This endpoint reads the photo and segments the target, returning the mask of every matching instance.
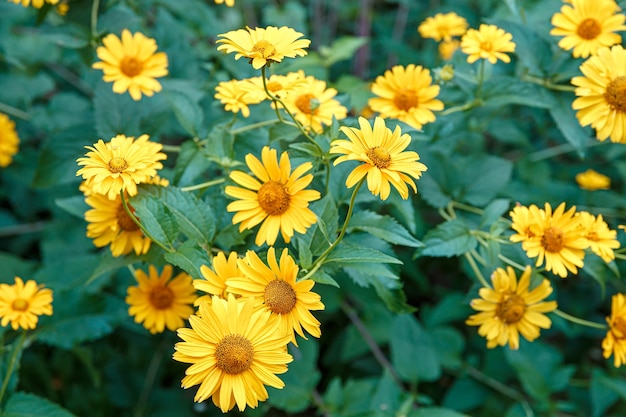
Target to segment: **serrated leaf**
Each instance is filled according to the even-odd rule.
[[[325,263],[330,263],[334,262],[344,264],[359,263],[363,262],[368,263],[387,263],[402,264],[402,261],[371,248],[349,244],[342,241],[328,256],[325,261]]]
[[[433,381],[439,378],[441,374],[441,368],[437,354],[429,335],[425,332],[415,318],[412,315],[404,314],[397,316],[392,325],[390,342],[392,363],[400,376],[403,380],[411,382],[426,381]],[[406,365],[411,363],[411,367]]]
[[[21,392],[16,392],[11,395],[4,410],[3,417],[75,417],[75,415],[56,404],[33,394]]]
[[[165,245],[171,247],[178,234],[172,216],[167,210],[162,202],[150,196],[145,196],[140,195],[132,199],[132,206],[135,210],[135,214],[141,223],[155,240]]]
[[[422,255],[437,257],[449,257],[461,255],[474,249],[478,243],[475,237],[470,234],[470,230],[465,222],[459,219],[454,219],[441,224],[427,233],[423,240],[425,247],[421,252]]]
[[[480,220],[480,228],[492,225],[498,219],[509,209],[510,205],[510,200],[506,199],[496,199],[489,203],[485,208]]]
[[[136,136],[142,134],[140,130],[141,108],[126,94],[122,95],[112,92],[110,83],[99,82],[95,89],[94,96],[94,111],[96,132],[98,136],[106,142],[117,135],[123,133],[129,136]]]
[[[169,103],[176,117],[183,129],[193,137],[199,137],[204,118],[204,114],[202,109],[196,101],[192,97],[181,91],[166,90],[162,93]]]
[[[176,249],[176,252],[166,253],[164,255],[165,260],[187,272],[194,279],[201,277],[200,268],[203,265],[210,265],[210,261],[205,251],[201,249],[191,241],[188,241]]]
[[[109,316],[102,314],[84,314],[79,316],[55,319],[52,323],[39,327],[37,337],[40,341],[50,345],[65,349],[70,349],[75,345],[86,341],[95,340],[109,334],[114,330]]]
[[[180,151],[176,160],[176,164],[174,169],[173,182],[174,185],[186,185],[191,183],[209,168],[210,163],[206,157],[202,152],[198,144],[191,140],[181,143]]]
[[[483,98],[486,106],[501,107],[507,105],[522,105],[532,107],[550,109],[553,101],[550,93],[545,89],[535,84],[525,82],[516,77],[500,76],[492,76],[485,81],[483,91]]]
[[[317,283],[330,285],[334,286],[338,288],[340,287],[339,285],[334,278],[325,272],[321,270],[318,270],[309,278]]]
[[[461,183],[463,184],[458,194],[461,200],[473,205],[479,206],[483,206],[489,203],[495,196],[510,180],[512,173],[513,165],[510,161],[494,156],[485,155],[485,156],[465,158],[462,165],[468,167],[458,172],[462,172]],[[474,169],[469,169],[471,165]]]
[[[411,247],[420,247],[424,246],[422,242],[413,237],[409,232],[392,217],[381,215],[371,211],[363,210],[354,214],[350,221],[348,232],[352,230],[361,230],[371,234],[393,244]]]

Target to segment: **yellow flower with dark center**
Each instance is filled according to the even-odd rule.
[[[435,16],[426,18],[418,27],[418,31],[423,38],[431,38],[437,41],[450,41],[453,36],[461,36],[466,32],[468,25],[467,20],[453,12],[445,13],[437,13]]]
[[[432,84],[432,78],[428,69],[411,64],[406,67],[399,65],[393,67],[382,75],[377,77],[375,81],[371,86],[371,90],[377,97],[369,99],[368,104],[373,110],[380,113],[381,117],[398,119],[417,129],[421,129],[423,125],[435,121],[434,111],[443,110],[444,106],[442,101],[435,99],[440,91],[440,86]]]
[[[527,340],[531,342],[538,338],[540,334],[540,328],[547,329],[551,327],[551,320],[544,314],[553,311],[558,307],[556,301],[544,301],[553,291],[549,281],[544,279],[533,289],[529,291],[531,271],[530,265],[526,267],[518,282],[515,271],[510,266],[505,270],[498,267],[491,276],[492,288],[483,287],[479,291],[480,298],[472,300],[470,304],[473,309],[480,312],[469,317],[465,324],[472,326],[480,326],[477,333],[487,339],[487,348],[493,348],[508,344],[511,349],[517,350],[519,346],[519,338],[520,334]]]
[[[53,300],[53,295],[52,290],[38,286],[34,280],[28,280],[25,284],[20,277],[14,277],[15,285],[4,284],[0,284],[0,311],[1,325],[6,326],[10,321],[12,329],[16,330],[19,328],[26,330],[35,328],[38,322],[38,317],[42,315],[52,315],[53,309],[51,304]]]
[[[626,298],[624,294],[619,293],[612,296],[611,316],[606,318],[609,326],[609,330],[602,342],[603,355],[607,360],[612,354],[614,357],[614,366],[619,367],[626,362]]]
[[[236,53],[235,58],[237,60],[242,57],[248,58],[254,69],[259,69],[272,63],[277,63],[282,61],[286,57],[293,58],[297,56],[304,56],[308,53],[305,49],[310,45],[310,40],[306,39],[299,39],[304,35],[291,28],[285,26],[278,28],[273,26],[269,26],[265,28],[258,28],[252,29],[248,27],[218,35],[222,39],[218,39],[216,43],[220,44],[217,49],[226,53]]]
[[[256,235],[255,243],[259,246],[266,242],[272,246],[280,232],[285,242],[289,243],[295,232],[305,234],[307,228],[317,222],[317,217],[308,207],[309,203],[320,198],[320,193],[315,190],[304,189],[313,181],[313,174],[303,175],[312,168],[311,162],[306,162],[299,166],[292,172],[291,165],[287,152],[282,152],[279,163],[277,156],[277,151],[266,146],[261,152],[261,161],[251,154],[246,155],[246,162],[254,177],[241,171],[234,171],[229,175],[233,181],[243,187],[228,186],[224,189],[226,194],[239,200],[230,203],[227,207],[227,212],[236,212],[233,218],[233,224],[240,223],[239,231],[250,229],[262,223]]]
[[[20,4],[24,7],[28,7],[30,5],[35,8],[39,9],[43,7],[45,3],[54,5],[58,3],[59,3],[60,0],[7,0],[16,4]]]
[[[576,58],[586,58],[597,53],[600,48],[620,44],[623,38],[615,32],[626,30],[624,23],[626,18],[617,4],[614,0],[572,0],[563,5],[560,12],[553,15],[551,22],[554,27],[550,32],[551,35],[564,36],[557,45],[565,50],[573,50],[572,55]]]
[[[603,219],[602,215],[595,216],[587,212],[580,212],[575,215],[579,218],[581,227],[583,231],[585,240],[587,239],[590,249],[607,263],[615,259],[614,249],[619,249],[620,243],[617,239],[617,231],[609,229],[608,225]]]
[[[277,317],[280,323],[280,333],[289,335],[292,343],[297,346],[295,333],[306,339],[303,329],[312,336],[319,338],[321,334],[319,321],[311,314],[311,310],[323,310],[324,306],[319,295],[311,291],[315,283],[309,279],[297,281],[298,267],[291,256],[289,256],[286,248],[282,251],[280,262],[277,261],[274,247],[270,247],[267,254],[267,266],[254,251],[248,251],[245,258],[239,261],[239,268],[243,274],[243,277],[227,279],[228,291],[243,298],[254,297],[257,306],[262,306],[262,310],[270,312]]]
[[[176,343],[173,359],[180,362],[191,364],[182,380],[183,389],[200,384],[193,401],[201,402],[211,397],[214,404],[224,412],[231,410],[236,404],[240,412],[245,410],[246,405],[252,408],[257,407],[259,401],[264,401],[269,397],[265,385],[281,389],[285,384],[275,375],[287,372],[287,366],[293,359],[285,348],[290,338],[279,331],[279,323],[269,311],[254,308],[254,299],[237,299],[231,294],[227,300],[214,296],[212,303],[202,303],[199,307],[199,314],[190,316],[189,321],[191,328],[180,328],[177,335],[184,341]]]
[[[109,245],[113,256],[117,257],[125,255],[133,251],[138,255],[146,254],[150,248],[151,240],[145,236],[137,224],[128,215],[124,209],[121,198],[119,195],[114,200],[110,200],[105,196],[100,194],[92,193],[86,197],[85,201],[92,209],[85,212],[85,219],[88,223],[86,236],[92,239],[95,247],[103,247]],[[129,202],[129,207],[132,213],[134,210]]]
[[[510,240],[513,242],[521,242],[529,240],[535,237],[533,230],[531,229],[531,225],[537,224],[539,220],[545,218],[545,212],[543,209],[539,209],[535,204],[528,207],[517,204],[509,214],[512,220],[512,229],[518,232],[510,236]]]
[[[186,273],[182,272],[173,277],[173,266],[166,264],[160,275],[154,265],[149,265],[148,274],[139,269],[134,273],[138,285],[128,287],[126,301],[129,306],[128,313],[136,322],[141,324],[153,334],[161,333],[166,329],[173,331],[184,326],[184,321],[195,312],[192,305],[196,299],[195,289],[192,283],[192,278]]]
[[[114,34],[110,34],[103,38],[103,46],[96,49],[97,56],[101,61],[94,63],[91,68],[104,70],[103,81],[108,82],[113,82],[113,91],[118,94],[122,94],[128,91],[133,100],[139,101],[143,95],[151,96],[156,92],[160,92],[163,86],[155,79],[168,75],[168,62],[167,55],[163,52],[157,52],[157,45],[155,40],[138,32],[133,35],[129,30],[123,29],[121,39]]]
[[[271,75],[266,81],[267,88],[272,95],[276,98],[283,99],[296,88],[303,85],[308,85],[303,70],[296,72],[291,72],[285,75]],[[270,99],[265,90],[262,77],[256,77],[242,80],[240,87],[247,95],[252,100],[259,102]]]
[[[609,177],[598,172],[592,169],[588,169],[587,171],[577,174],[575,178],[577,183],[581,189],[592,191],[610,189],[611,181]]]
[[[213,98],[219,99],[221,103],[225,106],[225,110],[235,113],[241,111],[241,113],[244,117],[248,117],[250,115],[250,111],[248,105],[252,104],[256,104],[262,101],[255,96],[250,94],[242,88],[243,81],[236,80],[227,81],[221,82],[215,87],[216,93]]]
[[[15,128],[15,123],[6,115],[0,112],[0,167],[7,167],[12,163],[13,157],[18,151],[20,141]]]
[[[575,93],[578,97],[572,104],[573,109],[577,110],[576,117],[582,126],[591,125],[596,131],[597,138],[601,141],[610,138],[611,142],[626,143],[626,66],[622,65],[626,57],[626,52],[621,45],[615,45],[611,49],[603,48],[598,51],[597,55],[590,58],[581,65],[580,70],[585,75],[572,78],[571,83],[576,86]]]
[[[143,135],[136,139],[119,134],[107,143],[100,139],[95,145],[84,147],[90,150],[85,156],[77,159],[78,165],[84,167],[77,171],[76,175],[81,176],[87,181],[93,192],[107,195],[109,199],[115,199],[123,189],[131,196],[137,195],[137,184],[149,181],[163,166],[160,160],[166,159],[166,155],[161,152],[162,144],[150,142],[148,135]]]
[[[407,199],[409,194],[407,184],[417,193],[417,189],[413,179],[419,179],[427,167],[419,161],[418,153],[405,150],[412,140],[408,134],[402,134],[398,125],[393,132],[386,127],[384,119],[380,117],[376,117],[373,128],[367,120],[361,117],[359,121],[360,129],[342,126],[340,129],[350,140],[336,140],[331,143],[330,154],[343,154],[334,161],[334,165],[347,161],[358,161],[362,163],[349,174],[346,183],[346,187],[351,188],[366,176],[368,188],[372,194],[386,200],[389,196],[392,185],[397,189],[403,199]]]
[[[304,72],[300,72],[304,80],[299,82],[286,96],[284,100],[285,106],[306,129],[311,129],[319,134],[323,132],[323,125],[331,125],[333,117],[337,120],[343,120],[347,115],[347,109],[343,106],[334,98],[337,94],[337,90],[333,88],[327,88],[326,82],[319,80],[312,76],[304,76]]]
[[[206,294],[198,298],[195,303],[196,306],[202,303],[212,301],[212,297],[215,295],[226,300],[228,295],[226,281],[230,278],[241,277],[242,274],[238,266],[238,256],[236,252],[231,252],[226,259],[225,252],[219,252],[212,260],[212,269],[205,265],[200,266],[200,271],[204,279],[194,279],[193,284],[196,289]]]
[[[470,29],[463,36],[461,40],[461,48],[462,52],[468,55],[467,62],[472,64],[479,59],[486,59],[492,64],[496,63],[498,59],[506,63],[510,63],[510,57],[505,53],[514,52],[516,47],[511,34],[494,25],[481,24],[478,30]]]

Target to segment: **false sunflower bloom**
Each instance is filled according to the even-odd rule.
[[[224,412],[230,411],[236,404],[240,412],[245,410],[246,405],[254,409],[260,401],[264,401],[269,397],[265,385],[281,389],[285,384],[275,375],[287,372],[287,366],[293,359],[285,348],[290,338],[279,331],[279,323],[268,311],[254,308],[254,299],[237,299],[231,294],[227,300],[214,296],[212,303],[202,303],[199,307],[199,314],[190,316],[189,321],[191,328],[180,328],[177,335],[184,341],[176,343],[173,359],[180,362],[191,364],[182,380],[182,387],[187,388],[200,384],[193,401],[201,402],[211,397],[214,404]]]
[[[603,259],[603,261],[608,263],[615,259],[614,249],[620,248],[620,243],[617,239],[617,231],[609,229],[608,225],[603,219],[602,215],[595,216],[587,212],[580,212],[576,214],[580,221],[580,226],[584,232],[584,237],[588,242],[590,250]]]
[[[516,47],[511,34],[494,25],[481,24],[478,30],[474,29],[469,29],[463,36],[461,40],[461,48],[462,52],[468,55],[467,62],[471,64],[480,59],[486,59],[492,64],[496,63],[498,59],[506,63],[510,63],[510,57],[505,53],[514,52]]]
[[[535,235],[531,226],[537,223],[541,219],[545,218],[545,210],[538,208],[535,204],[528,207],[517,204],[509,214],[510,214],[512,221],[512,228],[516,233],[510,236],[510,240],[513,242],[523,242],[532,239]]]
[[[586,58],[597,53],[600,48],[620,44],[623,38],[615,32],[626,30],[624,23],[626,18],[617,4],[614,0],[572,0],[563,5],[560,12],[553,15],[551,22],[554,28],[550,31],[550,35],[563,36],[557,45],[566,51],[572,50],[573,58]]]
[[[282,99],[299,86],[307,83],[303,71],[296,72],[291,72],[285,75],[272,74],[266,81],[267,88],[272,95],[277,98]],[[269,99],[264,87],[262,77],[253,77],[242,81],[240,88],[245,91],[250,98],[259,102]]]
[[[59,3],[60,0],[27,0],[8,0],[16,4],[20,4],[24,7],[29,7],[27,6],[31,5],[35,8],[39,9],[43,7],[45,3],[54,5],[58,3]]]
[[[310,45],[310,40],[306,39],[299,39],[304,35],[287,26],[279,27],[269,26],[266,28],[258,28],[252,29],[248,27],[218,35],[221,39],[217,39],[216,43],[220,44],[217,49],[226,53],[236,53],[235,58],[237,60],[242,57],[248,58],[254,69],[259,69],[272,63],[279,63],[286,57],[293,58],[297,56],[304,56],[308,53],[305,49]]]
[[[282,153],[279,162],[277,156],[277,151],[266,146],[262,149],[261,161],[251,154],[246,155],[246,162],[254,177],[241,171],[233,171],[230,176],[233,181],[243,187],[228,186],[224,189],[226,194],[239,200],[230,203],[227,207],[227,211],[236,213],[233,218],[233,224],[240,223],[239,231],[250,229],[262,222],[256,236],[255,243],[259,246],[266,242],[272,246],[280,232],[285,242],[289,243],[294,231],[300,233],[306,233],[306,229],[317,221],[317,216],[308,208],[309,202],[320,199],[320,193],[315,190],[304,189],[313,181],[313,174],[303,175],[312,168],[311,162],[306,162],[299,166],[292,172],[291,165],[287,152]]]
[[[422,67],[411,64],[406,67],[399,65],[393,67],[382,75],[377,77],[371,86],[371,90],[377,97],[369,99],[368,104],[374,111],[379,112],[381,117],[397,119],[417,129],[421,129],[423,125],[435,121],[434,111],[444,110],[444,103],[436,98],[440,91],[440,86],[432,84],[432,78],[429,70]]]
[[[377,116],[372,127],[367,119],[360,117],[359,121],[360,129],[342,126],[340,129],[350,140],[336,140],[331,143],[330,153],[343,154],[334,161],[334,165],[347,161],[362,161],[349,175],[346,181],[346,187],[351,188],[366,176],[368,188],[372,194],[386,200],[389,196],[392,185],[397,189],[403,199],[407,199],[409,194],[407,183],[417,193],[417,189],[413,179],[419,179],[427,167],[419,161],[419,155],[412,151],[405,151],[411,140],[409,134],[402,134],[398,125],[393,132],[386,127],[384,119]]]
[[[472,300],[470,304],[473,309],[480,312],[469,317],[465,324],[472,326],[480,326],[477,333],[487,339],[487,348],[493,348],[508,344],[511,349],[517,350],[519,346],[519,338],[520,334],[527,340],[531,342],[538,338],[540,334],[540,328],[547,329],[551,327],[551,320],[544,314],[553,311],[558,307],[556,301],[544,301],[553,291],[549,281],[544,279],[533,289],[529,291],[531,271],[530,265],[526,267],[518,282],[515,271],[509,266],[506,270],[499,268],[495,270],[491,277],[493,288],[482,287],[479,291],[480,298]]]
[[[34,280],[28,280],[25,284],[20,277],[14,277],[15,285],[4,284],[0,284],[0,323],[3,327],[10,323],[14,331],[20,328],[26,330],[35,328],[41,315],[52,315],[53,311],[52,303],[53,299],[53,295],[52,290],[38,286]]]
[[[250,115],[249,104],[257,104],[263,100],[249,94],[242,87],[243,82],[239,80],[231,80],[227,81],[221,82],[215,87],[216,93],[213,98],[219,99],[221,103],[225,106],[225,110],[235,113],[241,111],[241,113],[244,117],[248,117]]]
[[[6,115],[0,112],[0,167],[7,167],[12,163],[13,157],[18,151],[20,141],[15,128],[15,123]]]
[[[298,267],[292,257],[288,255],[287,248],[283,250],[280,259],[280,264],[277,260],[274,247],[270,247],[267,254],[267,266],[254,251],[248,251],[245,258],[239,262],[239,267],[244,276],[237,278],[231,278],[227,280],[228,291],[242,297],[253,297],[256,301],[256,305],[262,306],[262,310],[270,312],[277,317],[280,324],[280,330],[282,334],[290,335],[292,343],[297,346],[295,333],[306,339],[303,329],[312,336],[319,338],[321,334],[319,321],[311,314],[311,310],[323,310],[324,306],[319,295],[311,291],[314,285],[314,281],[308,279],[297,281]]]
[[[580,188],[588,191],[603,190],[610,189],[611,181],[609,177],[598,172],[592,169],[587,169],[589,170],[576,174],[575,179]]]
[[[211,302],[214,295],[227,300],[228,291],[226,283],[228,279],[243,276],[238,266],[238,256],[236,252],[231,252],[226,259],[224,252],[219,252],[212,260],[212,269],[206,265],[202,265],[200,269],[203,279],[194,279],[193,284],[196,289],[206,294],[198,298],[195,303],[196,306],[204,302]]]
[[[160,160],[166,159],[166,155],[161,152],[162,144],[149,141],[148,135],[142,135],[136,139],[122,135],[118,135],[106,143],[100,139],[95,145],[84,147],[89,150],[85,156],[77,159],[78,165],[83,167],[78,170],[76,174],[86,180],[93,192],[106,195],[113,200],[123,190],[127,192],[129,196],[137,195],[137,184],[149,181],[163,166]]]
[[[609,330],[602,342],[603,355],[607,360],[612,354],[614,357],[614,366],[619,367],[626,362],[626,295],[619,293],[612,296],[612,301],[611,316],[606,318],[609,326]]]
[[[597,138],[601,141],[610,138],[611,142],[626,143],[626,65],[622,65],[626,59],[626,52],[621,45],[615,45],[611,49],[605,48],[600,49],[597,55],[590,58],[581,65],[580,69],[584,76],[576,76],[570,82],[576,86],[575,93],[578,97],[572,104],[573,109],[577,111],[576,116],[579,122],[583,126],[591,125],[596,131]]]
[[[194,313],[192,305],[196,299],[195,289],[192,283],[192,279],[187,273],[181,272],[173,278],[173,266],[166,264],[160,275],[154,265],[149,265],[148,274],[138,268],[134,274],[138,285],[128,287],[125,301],[129,305],[128,314],[135,319],[135,323],[140,323],[153,334],[162,333],[165,328],[172,331],[184,326],[184,320]]]
[[[455,36],[461,36],[466,32],[468,25],[467,20],[453,12],[447,13],[438,13],[434,16],[426,18],[418,27],[418,31],[423,38],[431,38],[437,41],[450,41]]]

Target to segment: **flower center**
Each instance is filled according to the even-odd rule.
[[[621,317],[617,317],[613,319],[611,323],[611,327],[621,333],[621,336],[619,336],[614,333],[615,336],[619,339],[626,339],[626,320],[625,320]]]
[[[541,239],[541,243],[546,251],[555,253],[560,251],[564,246],[563,242],[564,238],[562,231],[558,228],[550,227],[544,233]]]
[[[139,61],[133,57],[124,57],[120,63],[120,69],[122,73],[129,77],[133,77],[138,75],[142,72],[143,68],[143,64]]]
[[[410,110],[410,109],[418,106],[418,98],[414,90],[406,89],[400,89],[396,94],[394,98],[394,104],[399,110],[406,111]]]
[[[159,286],[151,289],[149,296],[149,300],[151,304],[155,309],[159,310],[163,310],[167,309],[171,307],[174,299],[174,293],[169,287],[165,286]]]
[[[261,208],[270,215],[279,215],[284,213],[289,207],[290,199],[290,195],[288,194],[284,185],[278,182],[270,180],[262,185],[258,192],[258,201]]]
[[[284,87],[279,82],[273,81],[272,82],[268,82],[266,86],[269,91],[274,92],[281,90]]]
[[[578,36],[586,40],[590,40],[594,39],[602,32],[602,28],[599,22],[592,18],[587,18],[580,23],[577,28],[577,32]]]
[[[249,369],[253,361],[254,353],[254,349],[250,341],[246,338],[237,334],[228,334],[218,344],[216,348],[216,365],[219,369],[228,374],[239,374]]]
[[[307,93],[308,94],[301,95],[295,100],[295,104],[298,109],[303,113],[308,114],[315,114],[320,105],[319,101],[314,95]]]
[[[606,101],[612,109],[623,112],[626,111],[626,76],[619,76],[613,80],[609,83],[604,94],[604,97]]]
[[[266,286],[264,293],[264,303],[269,307],[272,312],[279,314],[286,314],[292,311],[296,304],[296,294],[291,285],[283,280],[275,279]]]
[[[122,172],[128,168],[128,162],[123,158],[117,157],[113,157],[108,163],[108,167],[110,171],[114,173],[118,173]]]
[[[377,168],[382,169],[387,168],[391,162],[391,157],[389,153],[386,149],[376,146],[378,147],[370,148],[366,153],[366,154],[374,166],[375,165]]]
[[[492,42],[488,41],[485,41],[480,43],[480,48],[481,50],[486,52],[490,52],[493,50],[493,46]]]
[[[256,42],[254,46],[252,47],[252,51],[261,55],[261,57],[266,58],[266,59],[275,53],[276,49],[275,48],[271,43],[266,40],[261,40],[257,42]]]
[[[134,222],[124,209],[123,204],[120,204],[117,210],[116,216],[117,218],[117,222],[120,228],[124,231],[132,232],[133,231],[139,230],[139,226]],[[135,210],[129,204],[128,206],[132,214]]]
[[[13,301],[12,306],[13,311],[18,311],[23,312],[28,310],[29,304],[27,300],[21,298],[17,298]]]
[[[521,320],[524,315],[526,308],[525,300],[517,294],[505,293],[503,300],[498,305],[495,312],[496,316],[508,324],[512,324]]]

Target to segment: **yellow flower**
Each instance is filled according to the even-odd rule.
[[[557,45],[565,50],[571,50],[574,58],[586,58],[591,55],[595,55],[600,48],[620,44],[622,40],[621,36],[613,32],[626,30],[624,23],[626,18],[617,4],[614,0],[572,0],[561,7],[561,12],[553,15],[551,22],[554,27],[550,32],[551,35],[564,36]]]
[[[334,161],[334,165],[347,161],[362,161],[349,175],[346,181],[346,187],[351,188],[367,175],[367,187],[373,195],[378,196],[383,200],[387,200],[392,185],[397,189],[403,199],[407,199],[409,194],[407,184],[417,193],[417,188],[412,178],[419,179],[423,171],[427,170],[426,166],[419,161],[419,155],[412,151],[405,151],[411,140],[409,134],[402,134],[398,125],[393,132],[386,127],[384,119],[380,117],[376,117],[373,128],[367,120],[363,117],[359,118],[360,129],[342,126],[340,129],[350,140],[336,140],[331,143],[330,154],[338,153],[343,155]]]
[[[577,174],[575,178],[577,183],[581,189],[592,191],[599,190],[610,189],[610,184],[611,182],[609,177],[599,173],[592,169],[588,169],[587,171]]]
[[[226,4],[227,7],[233,7],[235,4],[235,0],[215,0],[215,4]]]
[[[275,375],[287,372],[287,364],[294,359],[286,352],[286,345],[289,341],[289,336],[278,331],[279,322],[272,317],[270,312],[254,308],[254,299],[237,299],[231,294],[227,301],[215,296],[212,303],[202,303],[199,307],[199,315],[189,316],[190,328],[180,328],[177,335],[184,341],[176,343],[173,359],[180,362],[191,364],[182,380],[182,385],[185,389],[195,385],[200,385],[193,401],[201,402],[211,397],[215,405],[225,413],[237,405],[239,411],[243,411],[247,405],[252,408],[256,407],[259,401],[264,401],[269,397],[265,385],[277,388],[284,388],[284,383]]]
[[[58,3],[61,0],[7,0],[16,4],[20,4],[24,7],[27,7],[32,4],[33,7],[39,9],[43,7],[46,3],[54,5]]]
[[[122,189],[132,196],[137,195],[137,184],[146,182],[157,173],[157,170],[163,167],[162,163],[157,161],[166,159],[166,155],[161,153],[162,145],[158,143],[150,142],[148,135],[142,135],[136,140],[132,137],[127,137],[119,134],[106,144],[102,139],[92,146],[86,146],[90,151],[83,157],[77,159],[78,165],[84,167],[77,171],[76,176],[82,175],[94,192],[107,195],[109,199],[115,199]]]
[[[614,354],[614,366],[619,367],[626,362],[626,298],[623,293],[613,295],[612,299],[611,316],[606,318],[609,325],[609,330],[602,342],[603,356],[607,359]]]
[[[547,329],[551,327],[551,320],[544,314],[553,311],[558,307],[556,301],[544,301],[553,291],[549,281],[545,279],[531,291],[529,291],[531,268],[527,265],[518,282],[515,271],[510,266],[505,270],[498,267],[491,276],[492,288],[483,287],[479,291],[480,298],[472,300],[470,304],[473,309],[480,312],[469,317],[465,324],[472,326],[480,326],[477,333],[487,339],[487,348],[493,348],[508,344],[511,349],[517,350],[519,346],[519,334],[531,342],[538,338],[540,334],[540,328]]]
[[[435,121],[434,111],[442,110],[444,106],[442,101],[436,99],[441,87],[432,84],[432,78],[428,69],[411,64],[406,67],[399,65],[393,67],[385,72],[383,76],[378,76],[370,89],[377,97],[369,99],[368,103],[372,110],[380,113],[381,117],[398,119],[417,129],[421,129],[423,125]]]
[[[321,334],[319,321],[311,314],[311,310],[324,310],[320,295],[311,291],[315,282],[309,279],[296,281],[298,271],[298,267],[291,256],[289,256],[286,248],[282,252],[279,264],[277,260],[274,247],[270,247],[267,254],[267,266],[254,251],[248,251],[245,258],[239,262],[239,267],[244,276],[239,278],[231,278],[227,280],[228,291],[242,297],[254,297],[256,305],[262,306],[262,310],[270,312],[277,317],[280,324],[280,333],[290,335],[291,342],[297,346],[295,333],[306,339],[303,329],[314,337],[319,338]]]
[[[108,82],[113,82],[113,92],[120,94],[128,91],[133,100],[140,100],[142,95],[151,96],[163,88],[156,78],[167,76],[168,56],[163,52],[156,53],[157,47],[156,41],[138,32],[133,35],[129,30],[123,29],[121,38],[112,33],[103,38],[103,46],[97,48],[96,53],[100,61],[93,64],[91,68],[104,70],[103,81]]]
[[[11,327],[15,330],[21,328],[25,330],[33,329],[37,326],[39,315],[52,315],[53,309],[51,304],[53,300],[52,290],[48,289],[42,288],[34,280],[28,280],[25,284],[20,277],[14,277],[15,285],[4,284],[0,284],[0,309],[1,325],[6,326],[10,321]]]
[[[271,75],[266,81],[267,88],[273,96],[280,99],[284,98],[297,87],[299,86],[308,84],[303,71],[299,71],[297,72],[291,72],[285,75]],[[269,99],[265,90],[262,77],[253,77],[255,78],[243,79],[239,87],[248,94],[247,95],[252,100],[258,100],[255,102],[260,102]]]
[[[512,229],[516,231],[516,234],[511,235],[510,240],[513,242],[523,242],[531,239],[535,237],[534,231],[530,227],[545,218],[545,211],[539,208],[535,205],[531,205],[530,207],[523,206],[519,204],[509,212],[512,220]]]
[[[580,70],[585,75],[572,78],[571,83],[576,86],[575,93],[578,97],[572,104],[573,109],[579,111],[575,114],[580,124],[584,126],[591,125],[596,131],[597,138],[602,142],[608,138],[613,142],[626,143],[626,92],[626,66],[622,64],[626,58],[626,52],[621,45],[615,45],[611,49],[603,48],[598,51],[597,55],[590,58],[581,65]]]
[[[244,117],[248,117],[250,115],[250,111],[248,105],[252,104],[256,104],[262,101],[262,99],[258,99],[254,96],[249,94],[241,88],[243,83],[242,81],[236,80],[227,81],[221,82],[215,87],[216,93],[213,98],[219,99],[224,106],[226,111],[230,111],[236,113],[240,111]]]
[[[461,36],[466,32],[468,24],[465,18],[459,16],[455,13],[451,12],[446,14],[438,13],[435,16],[426,18],[418,27],[418,31],[423,38],[431,38],[437,41],[450,41],[453,36]]]
[[[472,64],[479,59],[487,59],[491,64],[495,64],[498,59],[506,63],[510,63],[510,58],[506,53],[515,51],[516,44],[512,41],[512,35],[494,25],[481,24],[478,30],[473,29],[469,29],[461,39],[461,48],[462,52],[468,55],[467,62]]]
[[[291,172],[291,164],[287,152],[282,153],[279,162],[277,156],[277,151],[266,146],[262,149],[261,161],[251,154],[246,155],[246,162],[255,177],[240,171],[233,171],[230,176],[232,180],[243,187],[228,186],[224,189],[226,194],[239,200],[230,203],[227,207],[227,212],[236,212],[233,218],[233,224],[241,223],[239,230],[251,229],[260,223],[262,224],[257,233],[255,243],[259,246],[266,242],[272,246],[280,232],[285,242],[289,243],[295,232],[306,234],[306,229],[317,221],[317,217],[308,207],[309,203],[320,198],[319,191],[305,189],[313,180],[313,174],[302,175],[313,167],[309,161],[304,163]]]
[[[6,115],[0,112],[0,167],[7,167],[12,163],[13,157],[18,151],[20,141],[15,128],[15,123]]]
[[[279,28],[271,26],[265,28],[259,28],[251,29],[249,27],[217,35],[223,39],[219,39],[215,42],[220,44],[217,49],[226,53],[236,53],[235,58],[237,60],[242,57],[248,58],[254,69],[259,69],[274,62],[279,63],[286,57],[293,58],[297,56],[304,56],[308,52],[304,50],[310,45],[310,40],[306,39],[298,39],[304,35],[293,29],[285,26]]]
[[[65,16],[69,10],[70,7],[68,3],[64,1],[64,2],[57,4],[56,9],[57,13],[62,16]]]
[[[453,56],[456,51],[460,46],[460,41],[455,39],[447,41],[444,41],[439,44],[438,49],[440,55],[442,59],[446,61],[451,60]]]
[[[576,214],[580,221],[580,227],[583,229],[584,237],[588,242],[590,249],[607,263],[611,261],[615,258],[614,249],[620,248],[620,242],[616,239],[617,233],[615,230],[611,230],[603,219],[602,215],[595,216],[587,212],[581,212]]]
[[[149,265],[148,275],[140,269],[136,270],[135,275],[138,285],[128,287],[125,301],[129,306],[128,314],[135,319],[135,323],[140,323],[153,334],[160,333],[166,328],[172,331],[184,326],[184,320],[194,313],[192,305],[196,298],[195,290],[190,276],[186,273],[182,272],[171,279],[173,272],[173,266],[166,264],[160,275],[153,265]]]
[[[238,266],[238,256],[236,252],[231,252],[226,259],[224,252],[219,252],[212,260],[213,270],[206,265],[200,266],[200,271],[204,279],[194,279],[193,284],[196,289],[207,294],[198,298],[195,303],[196,306],[205,302],[211,302],[214,295],[218,296],[223,299],[227,299],[228,292],[226,282],[229,278],[240,277],[242,274]]]
[[[92,209],[85,212],[85,219],[88,223],[86,236],[92,239],[95,246],[99,248],[110,244],[110,249],[114,257],[118,257],[129,253],[134,250],[135,254],[140,255],[147,253],[150,248],[151,240],[145,236],[137,224],[128,215],[124,209],[121,198],[119,195],[113,200],[109,200],[106,196],[95,193],[91,193],[86,197],[85,201]],[[135,210],[128,204],[132,212]]]
[[[284,103],[286,107],[305,128],[309,128],[318,133],[323,133],[323,125],[331,125],[333,117],[337,120],[344,119],[347,115],[347,109],[343,106],[334,98],[338,92],[333,88],[327,88],[325,81],[318,80],[312,76],[305,76],[301,71],[301,75],[304,80],[298,83],[289,94],[285,96]]]

